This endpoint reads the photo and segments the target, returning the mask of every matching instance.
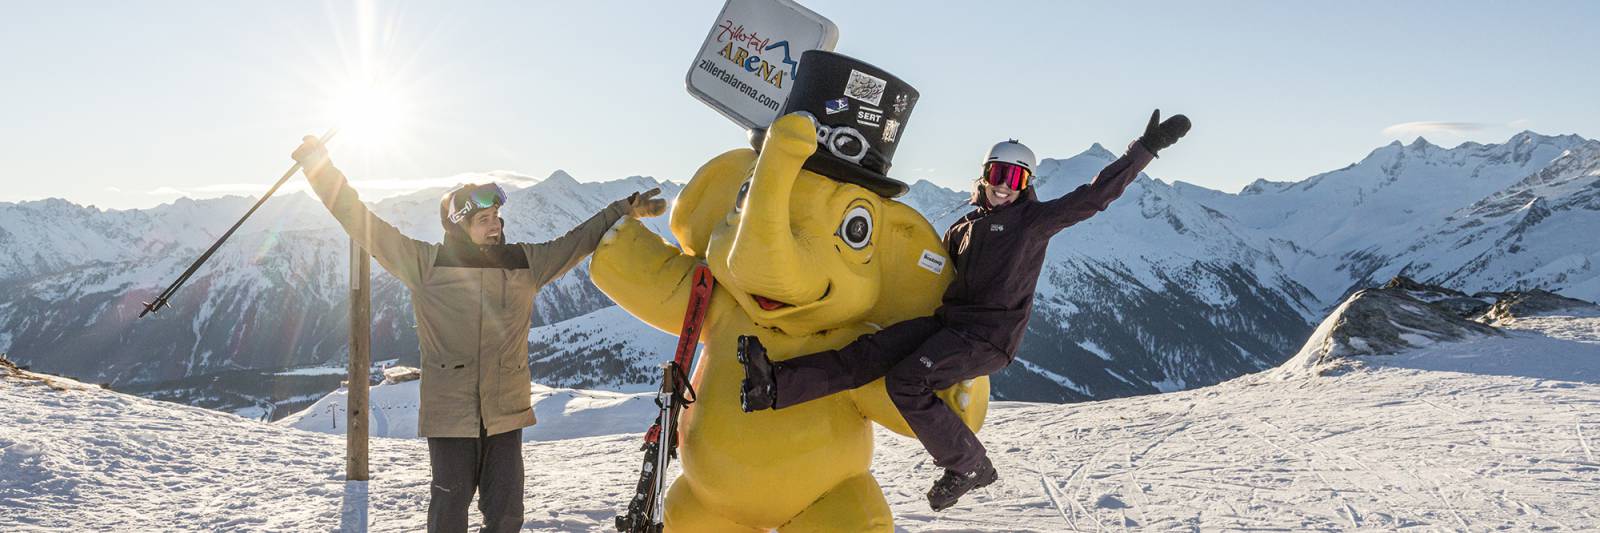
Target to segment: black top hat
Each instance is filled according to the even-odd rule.
[[[799,111],[810,113],[818,125],[818,150],[804,163],[803,168],[837,180],[859,185],[885,197],[892,198],[906,193],[908,185],[887,175],[893,155],[920,93],[898,78],[876,67],[841,54],[812,49],[802,55],[797,76],[779,116]]]

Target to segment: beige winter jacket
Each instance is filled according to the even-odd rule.
[[[369,211],[338,169],[328,164],[308,173],[312,188],[348,233],[390,273],[410,288],[421,353],[421,401],[418,434],[425,437],[478,437],[481,423],[488,436],[536,424],[530,402],[530,377],[527,341],[535,297],[541,287],[575,267],[596,248],[602,235],[627,212],[627,200],[616,201],[563,236],[545,243],[506,245],[509,252],[526,257],[526,267],[508,268],[454,266],[441,255],[442,245],[411,239]]]

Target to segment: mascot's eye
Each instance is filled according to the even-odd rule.
[[[857,206],[848,211],[838,231],[838,236],[850,247],[857,250],[863,249],[870,241],[872,234],[872,219],[871,214],[865,207]]]
[[[742,211],[751,185],[751,181],[745,181],[741,186],[737,194],[735,208],[736,212]]]

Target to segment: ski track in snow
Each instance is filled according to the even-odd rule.
[[[1415,353],[1363,359],[1364,367],[1318,377],[1260,373],[1204,389],[1098,402],[1062,405],[996,402],[981,436],[1000,472],[1000,480],[940,514],[928,511],[923,494],[939,472],[917,442],[879,430],[874,468],[902,531],[1305,530],[1593,530],[1599,528],[1600,472],[1592,438],[1600,413],[1600,318],[1519,322],[1513,336],[1461,345],[1434,345]],[[379,438],[371,441],[371,482],[345,483],[343,438],[85,387],[57,392],[34,380],[0,379],[0,530],[162,530],[325,531],[367,523],[371,531],[417,531],[424,527],[428,482],[427,447],[422,440]],[[633,433],[525,443],[527,531],[606,531],[637,480],[639,435]],[[1506,350],[1527,348],[1540,339],[1569,352],[1537,354],[1526,377],[1506,365]],[[1550,379],[1546,358],[1563,357],[1570,380]],[[1469,371],[1442,370],[1447,363]]]

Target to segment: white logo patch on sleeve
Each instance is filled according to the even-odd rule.
[[[924,250],[918,262],[919,266],[935,274],[941,274],[947,262],[944,256],[930,250]]]

